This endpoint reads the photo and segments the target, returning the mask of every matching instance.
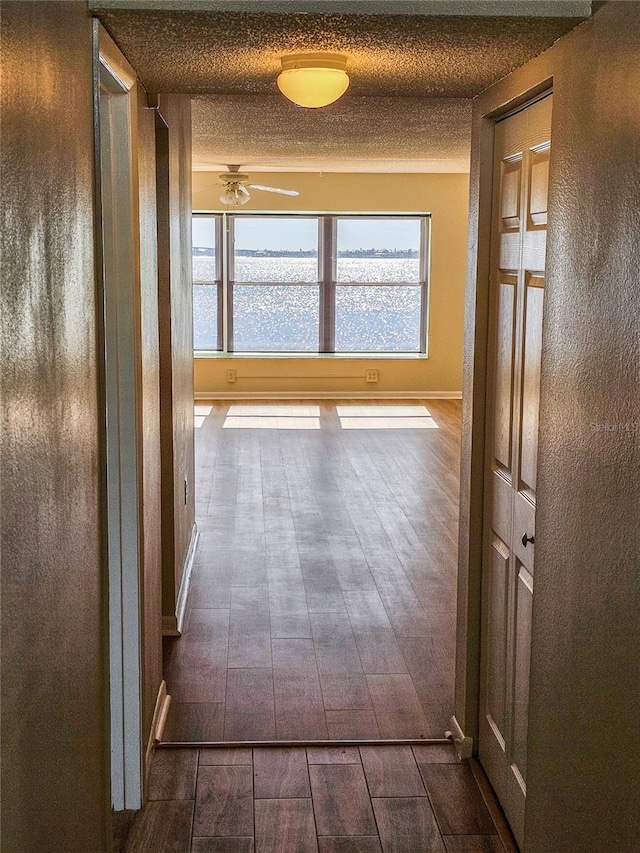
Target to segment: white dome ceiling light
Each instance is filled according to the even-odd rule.
[[[346,91],[350,82],[346,70],[347,58],[341,54],[301,53],[281,57],[282,71],[277,79],[277,84],[281,92],[295,104],[308,108],[318,108],[336,102]]]

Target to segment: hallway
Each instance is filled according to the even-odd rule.
[[[151,772],[148,802],[132,827],[126,853],[157,853],[170,850],[176,853],[286,853],[472,853],[513,853],[517,850],[501,812],[477,762],[459,762],[452,747],[429,745],[412,747],[346,747],[327,749],[298,748],[226,749],[161,749],[156,752]]]
[[[165,640],[165,676],[172,699],[164,740],[174,742],[399,738],[441,738],[449,725],[453,704],[460,403],[456,400],[356,403],[222,404],[196,406],[197,521],[200,534],[182,638]]]

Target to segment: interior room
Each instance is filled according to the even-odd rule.
[[[332,172],[333,162],[325,157],[305,172],[252,172],[251,181],[261,186],[300,187],[298,197],[254,191],[241,213],[220,203],[221,179],[212,171],[194,171],[194,233],[211,247],[222,234],[221,248],[234,245],[233,257],[218,260],[225,271],[233,265],[233,309],[229,309],[228,286],[211,284],[222,279],[195,240],[194,286],[196,433],[196,520],[199,536],[182,639],[165,641],[167,688],[172,697],[165,737],[168,741],[277,740],[344,738],[443,738],[453,712],[458,481],[464,278],[468,177],[464,172]],[[335,279],[372,280],[369,284],[334,285],[336,307],[331,352],[317,353],[321,310],[316,302],[300,311],[291,293],[312,291],[331,258],[336,258]],[[287,282],[293,264],[305,265],[307,285],[243,285],[244,280],[263,281],[265,274]],[[444,160],[438,168],[468,168],[468,125],[458,144],[458,159]],[[313,258],[265,258],[263,252],[279,253],[294,238]],[[224,303],[233,317],[233,344],[216,334]],[[187,650],[211,633],[219,649],[205,658]],[[361,299],[366,287],[382,305],[384,314]],[[359,302],[340,308],[340,300],[355,292]],[[218,309],[205,328],[214,290]],[[335,245],[318,247],[334,231]],[[201,134],[194,117],[194,151]],[[203,629],[203,618],[223,621]],[[367,162],[356,160],[351,168],[371,168]],[[270,293],[276,290],[278,305],[271,308]],[[288,268],[269,272],[276,261]],[[383,252],[406,254],[384,259]],[[265,200],[277,213],[265,212]]]
[[[628,734],[636,730],[638,496],[637,387],[637,168],[640,2],[573,0],[59,0],[1,0],[2,348],[2,849],[14,853],[389,853],[631,852],[637,846],[638,773]]]

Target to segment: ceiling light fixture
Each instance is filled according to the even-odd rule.
[[[339,54],[304,53],[288,55],[281,58],[282,71],[277,79],[277,84],[281,92],[294,103],[307,108],[317,108],[336,102],[346,91],[350,82],[346,70],[347,57]]]
[[[243,183],[237,182],[228,182],[223,193],[218,199],[227,206],[236,207],[246,204],[250,200],[250,195]],[[238,176],[241,178],[247,178],[248,176]]]

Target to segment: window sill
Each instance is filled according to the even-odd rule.
[[[302,360],[312,359],[345,360],[427,360],[429,355],[425,353],[288,353],[258,352],[243,352],[225,353],[220,351],[194,350],[194,359],[246,359],[257,358],[261,359]]]

